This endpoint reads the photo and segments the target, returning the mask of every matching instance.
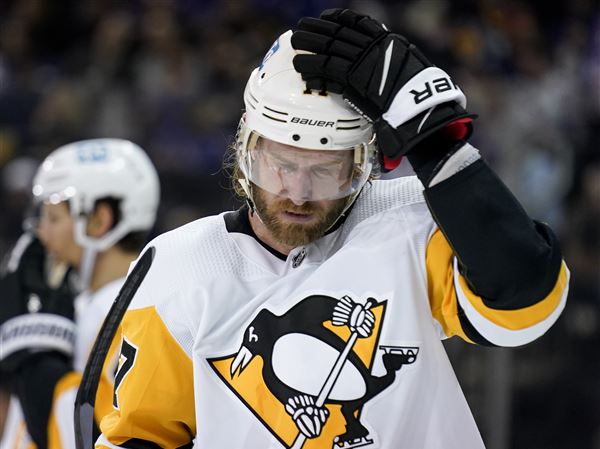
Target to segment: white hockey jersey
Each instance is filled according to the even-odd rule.
[[[282,261],[252,236],[234,229],[231,213],[205,218],[156,238],[150,245],[156,247],[155,259],[121,324],[122,350],[116,378],[114,411],[103,419],[97,448],[138,447],[148,441],[166,449],[192,445],[200,449],[308,449],[364,447],[370,449],[483,449],[484,445],[440,340],[457,334],[469,342],[472,334],[498,345],[515,346],[536,339],[552,325],[564,307],[569,274],[564,264],[552,293],[534,305],[520,310],[491,310],[472,292],[458,272],[450,246],[436,226],[423,200],[421,185],[414,176],[367,185],[341,227],[315,242],[295,249]],[[362,304],[372,323],[369,330],[354,328],[356,304]]]

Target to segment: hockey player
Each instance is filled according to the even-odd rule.
[[[246,109],[238,130],[234,175],[248,203],[240,210],[202,219],[162,235],[148,245],[154,256],[121,324],[122,355],[115,385],[114,411],[103,418],[96,448],[178,447],[219,448],[294,448],[477,449],[485,447],[440,341],[455,334],[470,343],[498,346],[519,346],[540,337],[556,321],[565,304],[569,276],[556,239],[549,227],[530,218],[468,140],[472,118],[465,110],[465,95],[443,70],[432,65],[415,47],[374,20],[347,10],[327,10],[319,19],[303,18],[298,31],[281,35],[249,78],[244,95]],[[376,165],[390,170],[405,154],[418,176],[384,181],[373,180]]]
[[[148,233],[154,224],[159,198],[159,180],[155,169],[145,152],[132,142],[119,139],[96,139],[72,143],[54,150],[43,162],[35,177],[33,185],[34,201],[42,207],[37,236],[26,234],[15,248],[8,273],[2,280],[2,296],[0,304],[0,367],[13,376],[14,391],[7,426],[1,448],[25,448],[32,440],[39,449],[74,448],[73,409],[75,396],[86,361],[99,328],[124,282],[129,266],[145,243]],[[98,392],[96,414],[97,419],[112,409],[112,386],[117,360],[112,355],[105,366]],[[83,291],[74,300],[67,275],[57,288],[52,288],[46,270],[49,260],[75,268]],[[112,353],[116,355],[119,349],[116,344]]]

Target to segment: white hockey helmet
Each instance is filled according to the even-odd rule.
[[[269,191],[269,186],[261,185],[256,155],[252,155],[261,137],[283,144],[309,150],[354,151],[351,160],[354,165],[350,172],[352,177],[351,182],[344,184],[344,189],[326,198],[309,198],[314,200],[339,198],[358,194],[370,175],[373,165],[375,150],[373,142],[373,130],[371,124],[347,104],[341,95],[307,90],[305,83],[293,66],[293,57],[300,52],[292,48],[290,40],[293,31],[286,31],[276,40],[265,56],[261,64],[252,73],[247,83],[244,94],[245,112],[239,124],[236,145],[238,162],[244,178],[238,180],[251,200],[250,181]]]
[[[64,201],[69,201],[70,212],[75,221],[74,234],[75,241],[82,247],[102,251],[107,249],[131,232],[150,230],[154,223],[160,196],[159,178],[155,168],[146,153],[137,145],[127,140],[102,138],[75,142],[55,149],[43,162],[34,177],[33,190],[34,201],[46,201],[54,204]],[[88,215],[93,211],[96,201],[108,197],[119,199],[120,219],[116,226],[100,238],[93,238],[86,234]]]

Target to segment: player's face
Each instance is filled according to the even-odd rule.
[[[68,205],[65,201],[57,204],[43,203],[41,211],[41,216],[39,226],[39,237],[49,253],[51,255],[59,261],[74,266],[78,266],[81,258],[82,251],[80,246],[75,242],[73,233],[74,223],[69,211]]]
[[[336,198],[340,192],[345,192],[352,181],[353,151],[347,150],[333,151],[307,150],[262,139],[253,158],[254,170],[253,198],[259,217],[274,239],[286,246],[293,247],[307,244],[319,238],[334,224],[343,211],[348,201],[347,197]]]
[[[330,150],[310,150],[283,144],[261,137],[253,148],[249,149],[249,180],[264,190],[278,196],[287,198],[297,206],[301,206],[306,203],[343,198],[350,194],[354,173],[354,149]]]

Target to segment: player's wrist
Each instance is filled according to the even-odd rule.
[[[445,142],[440,144],[440,141],[432,140],[424,143],[423,147],[418,151],[408,154],[407,158],[411,164],[417,176],[426,188],[432,187],[453,176],[481,158],[479,151],[474,147],[465,141],[461,141],[449,143]]]

